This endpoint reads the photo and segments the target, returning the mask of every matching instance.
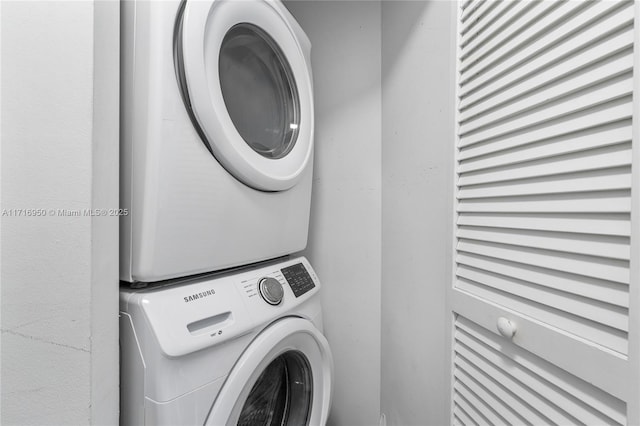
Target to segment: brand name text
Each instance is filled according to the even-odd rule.
[[[198,293],[183,297],[185,303],[186,303],[201,299],[215,294],[215,290],[211,289],[213,290],[209,290]]]

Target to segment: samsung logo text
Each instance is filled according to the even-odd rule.
[[[204,298],[215,294],[215,290],[208,290],[206,291],[183,297],[185,303],[186,303]]]

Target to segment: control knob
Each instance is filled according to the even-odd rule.
[[[264,277],[259,280],[258,286],[260,294],[265,301],[271,305],[276,305],[280,304],[282,300],[284,295],[284,291],[282,285],[279,281],[274,278],[270,277]]]

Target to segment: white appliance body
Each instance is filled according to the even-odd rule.
[[[330,350],[322,332],[322,315],[319,298],[320,283],[306,258],[287,260],[207,278],[194,278],[183,283],[140,290],[122,289],[120,294],[121,388],[121,425],[238,425],[251,424],[324,425],[330,408],[333,364]],[[261,297],[260,282],[266,278],[278,280],[283,291],[281,302],[274,306]],[[264,421],[271,415],[271,424]]]
[[[121,220],[121,279],[130,282],[151,282],[228,268],[274,258],[302,250],[307,242],[313,161],[313,100],[309,40],[285,7],[278,1],[252,0],[171,0],[159,2],[130,0],[122,4],[121,123],[121,208],[128,212]]]

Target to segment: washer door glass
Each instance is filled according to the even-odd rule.
[[[290,66],[278,45],[265,31],[252,24],[242,23],[234,26],[228,31],[222,42],[219,55],[219,76],[222,94],[230,117],[239,134],[252,149],[266,158],[279,159],[288,154],[295,144],[300,123],[300,108],[296,86]]]
[[[299,426],[308,424],[311,409],[313,384],[309,363],[305,356],[299,351],[289,351],[274,359],[261,374],[252,388],[241,411],[237,426],[259,426],[284,425]]]

